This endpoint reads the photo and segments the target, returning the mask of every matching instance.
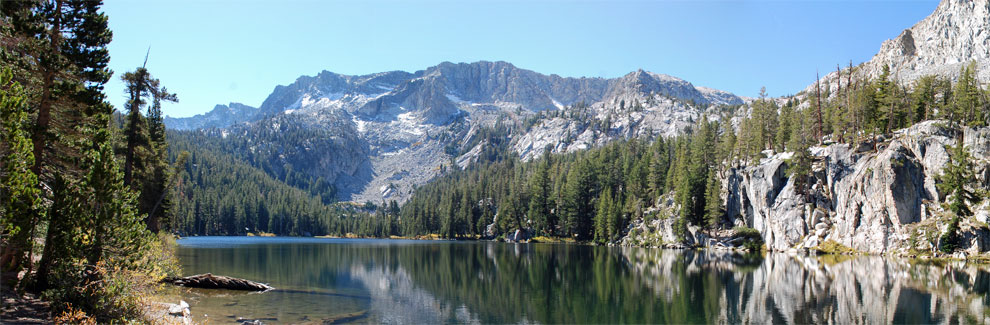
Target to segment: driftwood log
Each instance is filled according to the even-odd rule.
[[[240,290],[251,291],[265,291],[274,289],[266,284],[243,279],[224,276],[218,276],[207,273],[192,276],[175,278],[167,278],[162,281],[176,285],[195,288],[218,289]]]

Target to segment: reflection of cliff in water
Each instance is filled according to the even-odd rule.
[[[539,244],[510,244],[486,242],[421,242],[357,241],[326,243],[277,243],[179,251],[188,273],[212,272],[272,283],[278,289],[312,291],[320,294],[267,293],[238,298],[242,311],[223,310],[224,314],[265,316],[274,313],[281,320],[301,319],[297,312],[317,321],[324,315],[369,311],[366,321],[411,323],[888,323],[990,322],[985,316],[990,275],[987,269],[958,263],[911,263],[907,260],[876,257],[804,257],[781,254],[751,257],[729,252]],[[232,302],[204,298],[194,309],[204,313],[212,303],[215,315]]]
[[[720,309],[717,321],[732,323],[901,323],[988,322],[987,307],[990,302],[987,295],[990,277],[986,268],[957,262],[941,263],[923,262],[913,263],[903,259],[890,259],[874,256],[849,257],[843,256],[794,256],[783,254],[771,254],[752,265],[753,260],[734,253],[711,251],[690,251],[678,252],[624,248],[622,253],[637,272],[646,278],[645,283],[670,303],[678,295],[705,288],[683,286],[684,281],[670,277],[728,277],[717,293]]]

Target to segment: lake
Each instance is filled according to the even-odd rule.
[[[246,319],[272,323],[322,323],[329,320],[346,323],[828,323],[896,323],[989,322],[990,268],[957,262],[933,262],[866,256],[796,256],[778,253],[756,256],[720,251],[673,250],[556,244],[518,244],[472,241],[441,241],[236,237],[192,237],[179,240],[178,253],[185,275],[210,272],[268,283],[277,289],[259,294],[220,290],[182,289],[180,295],[189,303],[196,322],[233,323]]]

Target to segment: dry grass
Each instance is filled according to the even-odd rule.
[[[819,254],[849,255],[859,255],[863,254],[863,253],[852,248],[832,240],[827,240],[815,247]]]

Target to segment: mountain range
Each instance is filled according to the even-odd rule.
[[[164,121],[170,129],[200,132],[220,132],[225,139],[243,138],[280,153],[278,162],[269,162],[273,166],[287,165],[314,178],[321,177],[335,185],[340,199],[361,202],[404,201],[415,187],[431,179],[447,168],[464,168],[488,150],[502,150],[516,153],[524,160],[532,159],[549,148],[554,154],[589,148],[609,141],[634,137],[677,134],[687,129],[706,112],[745,104],[747,99],[722,91],[697,86],[676,77],[639,70],[618,78],[572,78],[541,74],[503,62],[482,61],[471,63],[445,63],[412,73],[396,71],[359,76],[350,76],[324,71],[314,76],[302,76],[290,85],[277,87],[258,108],[235,103],[219,105],[208,113],[187,118],[169,118]],[[294,139],[291,144],[283,136],[287,128],[308,130],[312,138]]]
[[[673,76],[638,70],[617,78],[575,78],[547,75],[516,67],[510,63],[481,61],[470,63],[444,63],[415,72],[395,71],[356,76],[323,71],[314,76],[302,76],[290,85],[277,86],[258,108],[236,103],[219,105],[206,114],[185,118],[165,118],[169,129],[216,134],[226,141],[247,141],[251,150],[267,150],[277,160],[265,163],[275,169],[288,169],[335,184],[338,199],[359,202],[405,201],[416,186],[426,182],[450,168],[463,168],[500,150],[516,154],[524,161],[541,155],[545,149],[557,154],[590,148],[618,139],[675,135],[689,129],[701,117],[739,116],[751,99],[718,90],[697,86]],[[883,44],[876,56],[853,69],[860,75],[876,76],[884,64],[890,67],[894,78],[905,85],[924,74],[955,76],[962,64],[976,61],[979,81],[990,81],[990,5],[987,0],[944,0],[931,15]],[[820,79],[826,87],[838,87],[836,71]]]

